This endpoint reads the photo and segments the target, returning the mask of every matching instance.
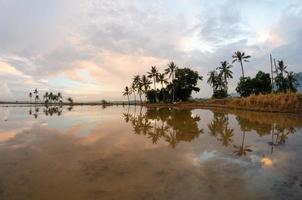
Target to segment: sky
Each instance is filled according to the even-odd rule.
[[[290,71],[302,72],[302,0],[175,0],[39,0],[0,0],[0,100],[27,100],[29,92],[36,88],[42,93],[46,91],[61,92],[66,97],[72,97],[76,101],[115,100],[127,100],[122,95],[122,91],[125,86],[130,84],[134,75],[147,73],[152,65],[156,65],[161,72],[165,69],[169,61],[175,61],[179,67],[189,67],[199,72],[205,78],[199,83],[200,91],[192,97],[211,97],[212,88],[206,84],[207,73],[219,66],[221,61],[232,61],[232,54],[238,50],[243,51],[252,56],[249,63],[244,63],[245,75],[253,76],[259,70],[270,72],[270,65],[269,54],[278,60],[283,58]],[[233,63],[234,79],[230,81],[229,92],[234,92],[241,72],[239,64]]]

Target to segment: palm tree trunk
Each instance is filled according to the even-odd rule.
[[[242,77],[245,78],[244,73],[244,71],[242,61],[240,61],[242,72]]]
[[[140,100],[140,104],[142,104],[142,100],[141,93],[140,91],[139,96]]]
[[[136,96],[135,92],[133,92],[134,96],[134,102],[136,106]]]
[[[156,77],[153,77],[154,81],[155,97],[155,104],[157,101],[157,92],[156,84],[155,80],[156,82]]]
[[[162,89],[161,87],[161,89],[163,97],[163,101],[165,102],[165,96],[163,88],[163,83],[161,82]]]
[[[130,105],[129,94],[127,94],[128,101],[128,105]]]

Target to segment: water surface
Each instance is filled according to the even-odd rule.
[[[33,200],[64,199],[199,199],[302,199],[302,121],[300,117],[291,115],[225,110],[145,108],[137,107],[121,107],[79,106],[77,107],[39,107],[35,108],[25,107],[0,107],[0,199],[29,199]]]

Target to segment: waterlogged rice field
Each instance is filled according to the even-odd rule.
[[[135,106],[126,107],[77,106],[73,107],[0,107],[0,199],[7,200],[87,199],[233,199],[302,199],[302,121],[301,116],[228,110],[146,108]]]

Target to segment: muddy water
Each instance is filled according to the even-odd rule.
[[[0,107],[0,199],[19,199],[43,200],[52,199],[205,199],[302,199],[302,121],[300,117],[291,115],[221,110],[185,109],[151,109],[136,107],[84,107],[43,108],[15,107]]]

